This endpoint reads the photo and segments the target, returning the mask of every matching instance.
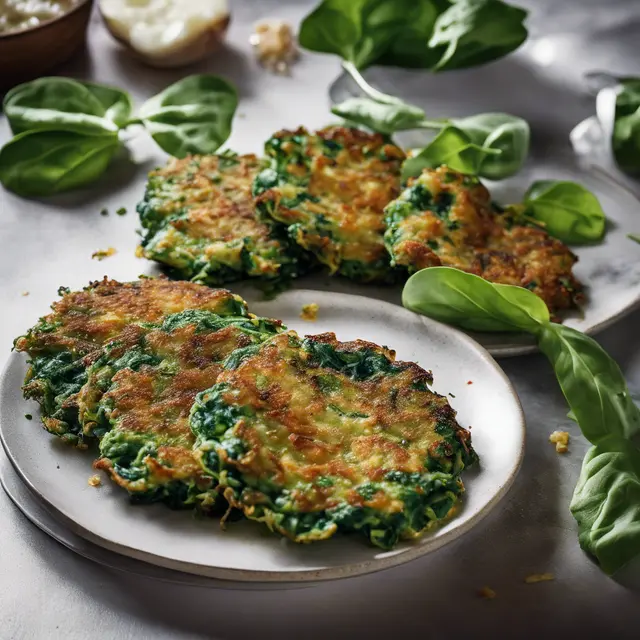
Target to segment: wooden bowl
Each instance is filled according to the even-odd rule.
[[[31,28],[0,34],[0,90],[4,91],[18,84],[43,75],[70,58],[85,42],[88,23],[91,15],[93,0],[85,0],[68,12]]]

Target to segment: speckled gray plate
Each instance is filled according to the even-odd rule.
[[[229,524],[225,532],[214,519],[195,519],[187,513],[171,511],[160,505],[142,507],[129,504],[123,492],[109,481],[97,489],[88,485],[94,453],[76,451],[42,431],[36,422],[25,420],[25,413],[37,413],[35,406],[21,399],[20,386],[27,367],[22,354],[12,354],[0,383],[0,436],[9,458],[27,485],[52,509],[66,520],[73,532],[106,549],[167,568],[227,580],[262,582],[303,582],[341,578],[367,573],[397,565],[432,551],[470,530],[504,497],[520,466],[524,445],[524,418],[517,396],[506,376],[486,351],[461,332],[412,313],[400,307],[372,299],[315,291],[290,291],[274,301],[252,305],[256,313],[280,317],[287,325],[304,333],[318,333],[333,330],[341,340],[363,338],[395,348],[399,359],[413,360],[433,371],[435,391],[453,394],[450,401],[462,425],[471,427],[474,445],[482,460],[480,468],[464,474],[467,493],[457,517],[414,543],[404,543],[387,553],[356,537],[339,537],[313,545],[297,545],[271,534],[258,524],[246,521]],[[321,307],[316,323],[307,323],[298,317],[303,304],[316,301]]]

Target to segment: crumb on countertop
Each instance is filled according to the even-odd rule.
[[[496,591],[487,586],[485,586],[478,590],[477,595],[481,598],[489,600],[496,598]]]
[[[304,320],[313,322],[317,320],[317,317],[319,309],[319,305],[316,303],[310,303],[302,306],[300,317]]]
[[[100,476],[96,474],[96,475],[91,476],[88,480],[88,484],[93,487],[98,487],[102,484]]]
[[[550,573],[544,573],[540,574],[532,574],[526,577],[524,581],[528,584],[532,584],[540,582],[549,581],[553,581],[555,578],[554,574]]]
[[[250,37],[249,42],[253,47],[256,56],[261,65],[273,72],[281,74],[288,74],[290,66],[299,56],[291,26],[284,21],[277,19],[269,19],[257,23],[254,28],[254,32]]]
[[[99,250],[93,253],[91,257],[100,261],[108,257],[112,256],[116,253],[116,249],[112,247],[107,248],[109,249],[103,250]]]
[[[549,435],[549,441],[556,445],[556,452],[562,454],[567,453],[570,434],[565,431],[555,431]]]

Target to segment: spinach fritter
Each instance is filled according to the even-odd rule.
[[[489,192],[476,177],[461,174],[443,166],[434,170],[426,169],[419,177],[410,180],[400,197],[385,208],[385,220],[388,228],[385,234],[385,243],[392,257],[392,263],[413,272],[431,266],[450,266],[478,275],[492,282],[515,285],[529,289],[544,300],[552,313],[577,306],[583,298],[582,287],[571,271],[578,258],[565,245],[509,208],[503,209],[492,203]]]
[[[224,370],[215,386],[198,396],[190,418],[203,466],[211,475],[219,476],[220,487],[231,506],[239,508],[250,519],[256,520],[300,543],[329,538],[337,532],[360,531],[381,548],[391,548],[399,539],[416,537],[450,513],[464,489],[458,474],[478,458],[471,447],[469,432],[459,426],[447,400],[428,389],[433,376],[414,363],[394,361],[394,352],[364,341],[340,343],[332,333],[303,338],[291,331],[269,339],[251,356]]]
[[[149,278],[122,284],[105,278],[76,293],[61,288],[62,298],[52,305],[53,312],[39,320],[35,326],[14,342],[17,351],[27,351],[30,357],[30,367],[23,389],[25,397],[34,399],[41,404],[43,424],[48,431],[72,442],[77,442],[83,437],[78,417],[77,394],[87,380],[87,368],[99,357],[102,346],[111,339],[119,335],[126,326],[135,322],[157,322],[167,315],[187,309],[202,309],[221,315],[246,316],[248,312],[243,299],[225,290],[215,290],[198,284]]]
[[[265,153],[271,160],[271,167],[258,174],[254,184],[257,211],[266,219],[273,219],[286,226],[290,236],[299,246],[315,255],[333,274],[337,273],[359,281],[394,281],[394,276],[383,241],[384,226],[383,208],[400,193],[400,167],[405,155],[400,148],[386,141],[383,136],[345,127],[329,127],[312,134],[303,128],[292,131],[280,131],[266,142]]]
[[[160,324],[129,324],[118,337],[106,344],[101,355],[89,370],[88,380],[78,395],[79,415],[84,434],[100,438],[100,457],[94,466],[108,472],[112,479],[140,502],[162,501],[175,508],[194,505],[206,511],[213,506],[217,495],[215,479],[203,469],[193,454],[194,437],[189,425],[189,414],[197,394],[214,385],[226,364],[231,366],[263,341],[281,330],[281,322],[252,317],[223,316],[204,310],[188,310],[167,316]]]
[[[260,168],[264,166],[256,156],[228,154],[171,159],[166,166],[150,174],[144,199],[137,207],[145,234],[138,254],[168,266],[174,274],[181,278],[213,285],[219,285],[249,276],[267,281],[272,286],[277,286],[298,275],[300,269],[299,252],[285,235],[271,225],[257,219],[251,191],[253,181]]]

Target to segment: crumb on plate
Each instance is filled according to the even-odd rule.
[[[528,584],[532,584],[540,582],[548,581],[552,581],[556,578],[553,573],[543,573],[541,574],[532,574],[526,577],[524,581]]]
[[[30,292],[28,291],[24,291],[20,294],[24,297],[29,296],[30,294]]]
[[[319,309],[319,305],[316,303],[310,303],[302,306],[300,317],[304,320],[313,322],[317,320],[317,317]]]
[[[125,215],[127,213],[127,209],[125,207],[121,207],[116,210],[116,215],[121,216]]]
[[[477,595],[481,598],[489,600],[496,598],[496,592],[491,587],[485,586],[478,590]]]
[[[474,382],[470,380],[465,384],[470,385],[474,384],[472,383]]]
[[[108,216],[109,214],[109,212],[107,208],[103,208],[102,210],[101,208],[100,215],[103,216]]]
[[[107,248],[109,249],[103,250],[99,250],[93,253],[91,257],[100,261],[115,254],[116,253],[116,249],[112,247]]]
[[[549,435],[549,441],[556,445],[556,452],[562,454],[567,453],[570,434],[565,431],[555,431]]]
[[[93,487],[98,487],[102,484],[100,476],[96,474],[96,475],[91,476],[88,480],[88,484]]]
[[[27,414],[29,413],[25,414],[25,418],[28,420],[32,420],[33,418],[32,414]]]

